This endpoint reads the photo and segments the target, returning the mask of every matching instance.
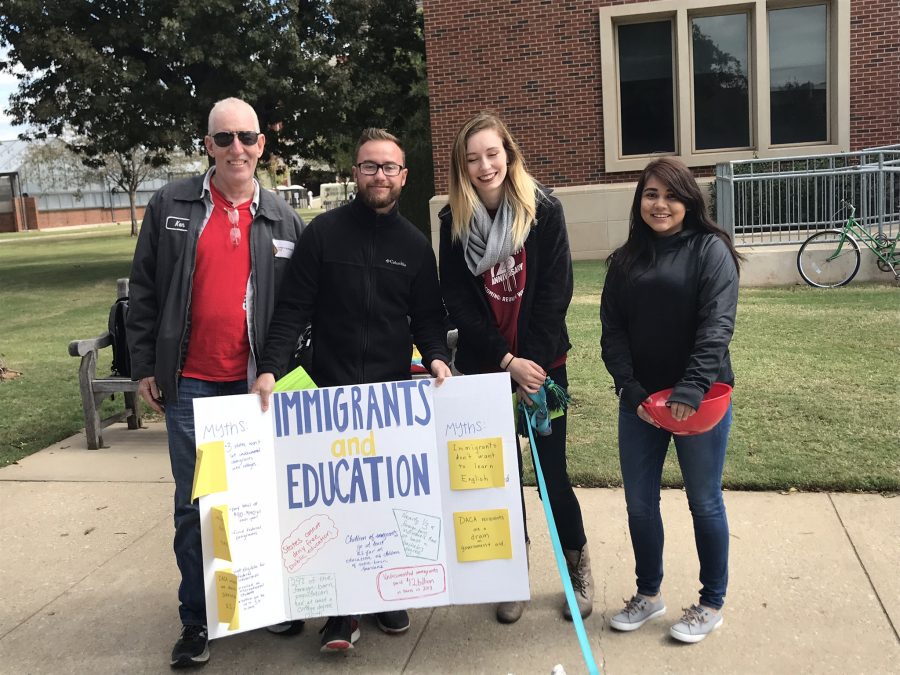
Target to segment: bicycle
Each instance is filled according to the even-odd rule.
[[[879,269],[885,272],[893,272],[896,280],[900,280],[900,251],[897,246],[900,233],[892,239],[883,233],[873,236],[855,220],[855,206],[842,199],[843,208],[850,208],[850,213],[842,229],[829,229],[814,233],[802,245],[797,256],[797,265],[800,275],[807,284],[821,288],[833,288],[846,285],[854,278],[860,268],[861,258],[859,240],[871,249],[877,258],[876,263]]]

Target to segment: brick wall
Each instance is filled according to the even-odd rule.
[[[56,211],[38,211],[36,215],[39,230],[78,225],[103,224],[113,222],[131,222],[130,208],[125,208],[116,208],[113,212],[108,208],[75,209]],[[137,207],[137,216],[139,223],[143,216],[144,207]]]
[[[466,118],[482,109],[494,109],[502,116],[521,145],[530,169],[537,179],[555,187],[633,181],[636,173],[605,174],[598,9],[604,5],[629,4],[613,0],[448,0],[424,0],[424,10],[436,193],[446,194],[448,161],[453,136]],[[900,15],[898,0],[853,0],[851,7],[851,149],[900,142]],[[696,175],[710,175],[712,168],[696,168]]]
[[[851,151],[872,147],[900,143],[900,3],[896,0],[854,0],[851,4],[851,66],[851,116],[850,129]]]
[[[17,232],[15,214],[11,212],[0,213],[0,232]]]

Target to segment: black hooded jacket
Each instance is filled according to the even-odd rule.
[[[606,278],[601,300],[601,354],[621,399],[633,410],[651,393],[674,387],[670,401],[685,403],[697,410],[703,396],[715,381],[733,385],[734,379],[728,348],[733,333],[738,295],[738,277],[736,265],[726,244],[716,235],[686,229],[671,236],[654,240],[656,259],[652,266],[636,264],[626,279],[612,262]]]
[[[285,374],[301,329],[312,321],[312,365],[309,373],[318,386],[334,386],[409,379],[413,338],[421,353],[423,364],[427,369],[434,358],[449,362],[446,346],[446,330],[433,250],[424,235],[394,209],[386,214],[378,214],[358,197],[351,203],[317,216],[303,232],[280,293],[258,372],[270,372],[278,379]]]

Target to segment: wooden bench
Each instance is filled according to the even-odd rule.
[[[68,351],[71,356],[81,357],[79,372],[79,383],[84,415],[87,444],[89,449],[100,449],[103,445],[102,430],[111,424],[126,419],[129,429],[137,429],[141,427],[141,417],[140,398],[137,392],[139,383],[133,381],[129,378],[112,375],[98,377],[96,373],[100,351],[112,345],[112,335],[107,331],[94,339],[76,340],[69,343]],[[104,418],[100,418],[100,406],[106,397],[114,398],[116,393],[123,393],[124,409]],[[128,278],[117,280],[117,298],[128,297]]]

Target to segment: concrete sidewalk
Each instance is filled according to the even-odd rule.
[[[664,491],[662,500],[667,536],[666,615],[627,635],[610,630],[605,623],[633,590],[633,566],[622,490],[578,490],[587,528],[597,590],[594,614],[585,622],[593,651],[605,673],[898,673],[900,665],[900,499],[877,495],[727,492],[726,498],[732,535],[731,578],[723,628],[698,645],[682,645],[667,638],[668,626],[680,617],[680,608],[697,600],[697,564],[687,503],[682,491]],[[169,652],[179,632],[176,595],[178,576],[172,551],[172,489],[163,424],[132,432],[117,424],[103,435],[110,448],[88,452],[82,433],[0,471],[0,573],[4,582],[0,610],[0,673],[167,673]],[[388,637],[365,618],[356,651],[346,656],[319,654],[319,619],[309,622],[301,635],[285,639],[259,630],[212,642],[206,673],[279,673],[309,671],[344,673],[548,673],[559,662],[569,674],[586,672],[573,626],[560,617],[562,592],[536,490],[526,490],[530,528],[532,604],[520,622],[509,627],[496,623],[490,605],[459,606],[412,611],[412,630],[402,637]]]

